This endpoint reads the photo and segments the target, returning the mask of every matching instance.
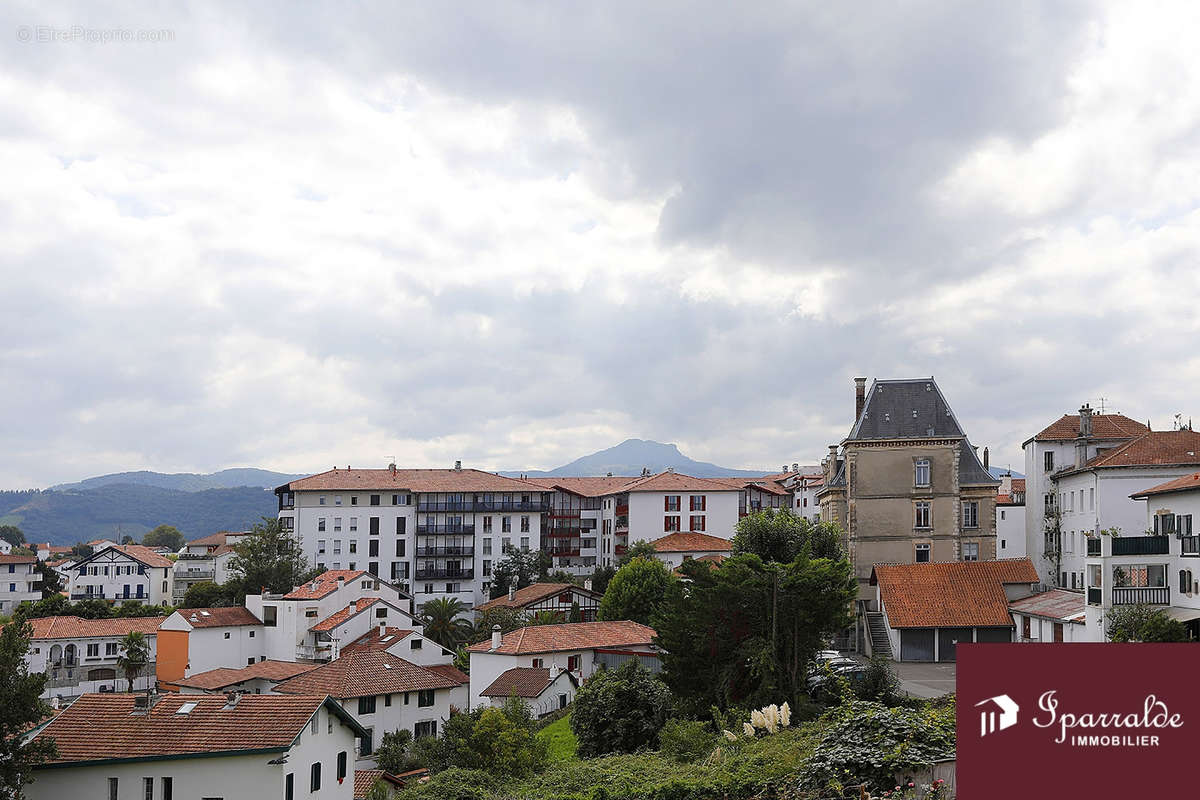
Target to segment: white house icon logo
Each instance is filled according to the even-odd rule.
[[[998,695],[975,704],[976,707],[991,705],[980,712],[981,737],[1011,727],[1017,723],[1019,707],[1008,695]]]

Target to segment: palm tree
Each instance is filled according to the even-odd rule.
[[[563,622],[563,618],[560,612],[548,610],[543,610],[530,614],[525,618],[525,626],[536,626],[556,624]]]
[[[470,638],[472,627],[470,622],[459,617],[469,610],[468,606],[455,598],[438,598],[425,602],[421,608],[421,618],[425,636],[448,649],[455,650],[457,646]]]
[[[117,659],[117,665],[123,672],[128,682],[130,694],[134,691],[134,682],[144,668],[148,665],[150,656],[149,644],[144,634],[134,630],[122,638],[120,642],[121,651]]]

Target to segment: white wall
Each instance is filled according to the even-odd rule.
[[[1001,559],[1010,558],[1021,558],[1027,556],[1026,521],[1026,507],[1021,505],[998,505],[996,512],[997,557]]]
[[[93,593],[100,592],[104,598],[112,599],[125,594],[127,586],[131,599],[136,599],[138,587],[142,588],[142,602],[152,605],[169,603],[172,595],[172,568],[146,567],[145,574],[138,574],[140,563],[119,551],[112,551],[112,557],[100,556],[84,565],[88,574],[79,574],[79,568],[71,569],[69,591],[73,600],[77,594],[88,591],[89,585]]]
[[[372,732],[371,742],[373,751],[378,748],[384,733],[400,730],[407,730],[413,734],[416,723],[436,721],[438,734],[442,734],[443,726],[450,716],[451,689],[435,689],[434,694],[434,705],[419,707],[419,693],[415,691],[376,695],[376,712],[359,715],[359,698],[349,698],[339,701],[340,705],[366,729]],[[358,769],[374,768],[376,763],[372,756],[359,757]],[[408,703],[404,702],[407,693]],[[390,697],[390,705],[386,704]]]
[[[664,516],[680,516],[680,532],[690,531],[690,516],[703,516],[706,520],[704,533],[729,540],[733,537],[738,519],[738,498],[741,491],[732,489],[728,491],[714,491],[630,492],[629,497],[629,545],[642,541],[652,541],[666,535],[664,528]],[[706,511],[690,511],[690,498],[693,494],[705,496]],[[664,512],[665,497],[669,496],[680,496],[680,511]]]
[[[128,683],[116,663],[121,636],[85,637],[67,639],[33,639],[26,661],[30,673],[41,672],[49,677],[41,697],[48,698],[57,696],[72,697],[87,693],[98,692],[102,686],[124,692],[128,687]],[[150,662],[140,677],[135,680],[135,691],[154,684],[157,641],[155,634],[146,634],[146,640],[149,648]],[[75,667],[55,667],[50,663],[55,656],[57,645],[59,655],[64,654],[68,645],[75,645]],[[91,669],[114,669],[117,676],[113,679],[95,680],[84,679]],[[89,644],[97,645],[98,656],[92,657],[87,656]],[[53,685],[57,679],[67,682],[78,682],[74,685]],[[116,645],[116,653],[108,654],[108,645]]]
[[[22,564],[12,563],[10,564],[0,564],[0,613],[10,614],[23,600],[36,601],[41,599],[41,592],[40,588],[41,574],[37,572],[35,563]]]

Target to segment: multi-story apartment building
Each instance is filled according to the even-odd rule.
[[[471,607],[487,599],[492,563],[502,557],[507,546],[525,550],[540,549],[542,516],[551,510],[550,491],[534,483],[456,466],[451,469],[336,469],[294,481],[278,488],[279,518],[283,528],[297,532],[306,557],[321,569],[363,570],[394,582],[412,594],[417,608],[431,598],[454,597]]]
[[[154,685],[156,668],[157,628],[167,617],[140,617],[101,619],[85,619],[73,616],[55,616],[31,619],[33,633],[26,661],[30,673],[41,672],[47,676],[43,697],[71,697],[90,692],[124,690],[128,684],[117,664],[121,639],[132,631],[145,634],[150,650],[150,662],[134,682],[135,690]]]
[[[875,381],[867,393],[864,378],[855,378],[856,421],[841,445],[830,446],[825,485],[818,493],[822,520],[835,522],[846,531],[847,550],[859,585],[859,600],[873,602],[875,594],[869,584],[874,564],[992,560],[996,558],[995,501],[999,482],[988,473],[933,378]]]
[[[793,504],[793,512],[813,522],[820,522],[820,504],[818,498],[819,493],[824,488],[825,478],[824,473],[807,473],[799,476],[792,484]]]
[[[1106,639],[1106,614],[1114,605],[1143,604],[1162,609],[1170,616],[1184,622],[1191,638],[1200,640],[1200,525],[1200,472],[1193,472],[1134,492],[1131,498],[1143,515],[1137,531],[1118,535],[1104,534],[1087,539],[1086,548],[1087,595],[1086,617],[1089,639],[1100,642]]]
[[[1000,476],[1001,483],[996,500],[996,519],[997,559],[1022,558],[1027,555],[1025,501],[1025,479],[1012,477],[1011,472]]]
[[[0,555],[0,614],[10,614],[23,601],[35,601],[41,599],[41,573],[36,570],[37,562],[34,556],[8,555]]]
[[[601,532],[604,527],[604,498],[635,479],[628,477],[605,476],[576,478],[531,478],[530,481],[552,492],[550,510],[542,519],[542,548],[552,557],[552,568],[575,574],[586,574],[592,572],[598,564],[604,563],[604,553]],[[609,540],[611,545],[612,513],[608,517]]]
[[[172,577],[175,563],[147,547],[137,545],[105,545],[90,556],[76,562],[69,568],[70,578],[69,595],[72,600],[93,599],[122,600],[139,600],[150,605],[169,604],[172,599]]]

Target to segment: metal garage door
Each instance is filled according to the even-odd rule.
[[[902,629],[900,633],[901,647],[901,661],[934,661],[934,629]]]
[[[972,628],[940,628],[938,632],[939,643],[938,660],[942,662],[955,662],[955,646],[957,642],[964,642],[968,643],[972,641]]]
[[[996,627],[976,628],[976,642],[1011,642],[1013,632],[1011,628]]]

